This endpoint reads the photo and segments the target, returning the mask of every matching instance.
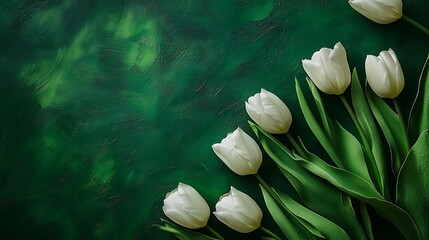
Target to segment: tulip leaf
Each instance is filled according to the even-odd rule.
[[[268,237],[263,237],[265,236],[261,237],[261,239],[266,240],[276,240],[274,238]]]
[[[410,112],[408,130],[410,137],[411,142],[413,142],[419,137],[420,133],[429,128],[429,54],[423,68],[422,72],[420,76],[418,88],[417,93]]]
[[[397,185],[397,204],[402,207],[409,212],[409,213],[413,218],[418,226],[423,239],[429,239],[429,219],[427,214],[429,213],[429,174],[428,176],[429,168],[429,130],[425,130],[420,136],[410,151],[399,173]]]
[[[328,239],[332,239],[345,240],[350,238],[343,229],[334,223],[320,215],[303,206],[285,194],[279,191],[274,190],[282,201],[292,214],[299,218],[304,219],[316,229],[317,229],[324,238]]]
[[[326,111],[322,100],[318,90],[314,83],[308,78],[306,78],[308,84],[315,101],[316,105],[318,109],[319,113],[324,129],[324,131],[327,136],[327,137],[332,138],[332,134],[331,130],[332,126],[332,122],[329,118]]]
[[[405,128],[398,115],[388,106],[384,100],[375,95],[375,94],[367,85],[366,90],[366,95],[371,109],[376,119],[382,130],[390,148],[391,156],[392,168],[396,177],[402,164],[408,152],[409,147],[408,140]]]
[[[316,175],[326,180],[343,191],[359,200],[364,202],[374,207],[378,214],[383,217],[397,227],[406,239],[413,240],[421,239],[418,229],[414,221],[407,212],[398,206],[384,199],[371,184],[359,176],[346,170],[334,167],[328,164],[315,155],[310,152],[304,147],[308,159],[304,159],[297,155],[296,156],[299,163],[304,167]]]
[[[321,128],[312,112],[307,102],[300,86],[297,80],[295,80],[296,84],[296,91],[301,110],[309,127],[320,143],[332,159],[338,167],[344,168],[344,164],[341,159],[337,156],[334,148],[330,141],[329,137],[326,134],[322,128]]]
[[[365,149],[366,153],[369,157],[367,159],[372,162],[367,165],[372,166],[371,176],[373,177],[380,187],[382,192],[388,191],[388,187],[384,188],[387,180],[385,170],[386,169],[384,156],[383,149],[383,145],[374,119],[362,88],[355,68],[352,75],[351,90],[352,103],[356,114],[357,119],[362,129],[365,138],[369,145],[369,149]]]
[[[316,136],[316,137],[336,164],[340,167],[350,171],[362,177],[371,182],[371,180],[365,160],[361,145],[357,139],[337,122],[332,121],[327,114],[317,89],[311,81],[308,82],[312,93],[322,119],[328,123],[325,124],[325,131],[321,130],[306,101],[298,82],[296,82],[296,89],[300,105],[305,118],[310,128]],[[331,136],[329,138],[327,132],[329,132]]]
[[[300,196],[305,206],[320,215],[328,219],[338,225],[347,232],[351,239],[363,240],[366,239],[365,233],[356,217],[350,201],[350,197],[325,181],[321,181],[319,177],[315,176],[304,168],[297,162],[293,153],[275,138],[255,124],[249,121],[250,126],[257,136],[264,149],[277,165],[282,172],[292,184]]]
[[[365,229],[367,233],[369,240],[374,240],[374,238],[372,232],[372,226],[371,222],[370,217],[367,210],[367,206],[364,202],[360,202],[360,204],[359,205],[361,214]]]
[[[188,229],[171,222],[168,221],[164,219],[160,219],[164,222],[164,226],[156,226],[160,229],[174,234],[178,239],[183,240],[218,240],[215,238],[213,238],[199,232]]]
[[[303,226],[289,213],[287,211],[283,211],[282,209],[264,187],[260,185],[261,190],[263,194],[264,201],[271,215],[285,236],[289,239],[304,240],[308,240],[312,239],[316,240],[316,238]]]

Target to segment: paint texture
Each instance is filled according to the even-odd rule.
[[[355,12],[346,1],[316,0],[278,1],[185,0],[169,1],[165,0],[89,1],[65,0],[5,0],[0,3],[0,153],[0,239],[174,239],[173,235],[162,232],[153,227],[163,215],[161,207],[165,194],[175,188],[180,181],[193,186],[207,201],[213,210],[218,199],[232,185],[251,196],[262,206],[264,201],[254,178],[236,176],[212,152],[211,146],[239,126],[250,134],[243,102],[263,87],[279,96],[287,103],[294,117],[291,133],[301,136],[310,148],[321,150],[309,132],[300,112],[294,89],[295,75],[303,82],[305,75],[301,66],[301,59],[310,58],[313,52],[341,41],[348,52],[350,67],[357,66],[362,78],[365,56],[390,48],[394,49],[402,63],[406,78],[406,86],[400,100],[407,112],[416,89],[419,72],[429,49],[428,39],[402,21],[386,26],[376,25]],[[297,197],[291,186],[284,183],[273,163],[265,155],[260,175],[292,196]],[[404,12],[425,24],[429,24],[424,6],[429,6],[424,0],[404,1]],[[211,226],[232,239],[248,239],[259,234],[241,236],[226,228],[212,216],[208,222]],[[327,106],[333,106],[332,115],[338,118],[346,117],[338,99],[327,97]],[[262,223],[279,232],[267,213]]]

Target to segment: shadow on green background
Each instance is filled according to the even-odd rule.
[[[405,23],[399,22],[385,26],[376,25],[353,11],[345,0],[239,1],[224,0],[214,1],[190,0],[166,1],[100,1],[10,0],[0,3],[0,20],[3,24],[0,31],[0,238],[5,239],[174,239],[173,235],[167,234],[153,228],[164,216],[161,209],[164,196],[181,182],[194,186],[208,202],[212,210],[219,197],[232,185],[253,197],[265,211],[264,224],[279,232],[265,208],[255,178],[236,176],[212,153],[211,146],[239,126],[250,134],[243,102],[263,87],[281,97],[291,109],[294,119],[291,132],[303,138],[307,145],[320,150],[301,115],[294,89],[294,77],[304,81],[301,59],[310,58],[313,52],[323,47],[331,47],[340,40],[347,50],[350,67],[357,66],[362,79],[366,54],[376,55],[382,50],[393,48],[400,59],[407,79],[405,90],[399,99],[405,111],[409,109],[416,91],[418,75],[429,50],[428,39]],[[269,182],[296,197],[292,188],[280,175],[273,163],[266,156],[260,174]],[[424,0],[404,1],[404,13],[429,26],[423,6],[429,6]],[[231,239],[256,239],[257,234],[241,236],[226,228],[212,216],[209,224]],[[344,109],[338,110],[339,99],[325,96],[334,118],[344,118]],[[379,232],[385,231],[381,222]]]

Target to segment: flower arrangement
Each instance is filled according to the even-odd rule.
[[[398,58],[392,49],[380,52],[378,56],[367,55],[365,63],[366,82],[363,86],[355,68],[351,73],[345,48],[339,42],[332,48],[322,48],[309,59],[302,60],[302,66],[309,77],[306,82],[311,92],[310,98],[303,93],[300,81],[296,80],[296,91],[300,107],[308,126],[329,157],[325,159],[311,152],[311,146],[289,133],[292,122],[292,113],[284,102],[273,93],[263,89],[245,102],[245,109],[251,120],[249,124],[263,149],[276,164],[283,175],[293,186],[301,199],[300,203],[267,183],[257,173],[263,161],[263,154],[257,142],[239,127],[220,142],[212,146],[214,152],[225,165],[235,173],[242,176],[253,175],[257,178],[268,211],[281,230],[281,234],[272,232],[261,225],[263,214],[259,206],[251,197],[231,186],[231,191],[220,197],[213,213],[218,220],[237,232],[246,233],[261,229],[263,239],[375,239],[372,230],[372,220],[367,208],[373,208],[377,214],[392,224],[408,240],[429,239],[429,220],[427,213],[429,206],[428,176],[429,142],[429,56],[426,61],[419,82],[419,88],[409,116],[405,119],[396,99],[404,88],[405,78]],[[207,225],[211,210],[200,194],[190,186],[179,182],[178,188],[166,195],[163,208],[164,214],[174,222],[164,220],[158,228],[173,233],[178,239],[225,239]],[[403,15],[401,0],[350,0],[349,4],[362,15],[379,24],[387,24],[403,19],[429,35],[429,30]],[[332,95],[338,95],[348,112],[358,134],[354,134],[340,123],[330,118],[329,113],[323,102],[322,93]],[[288,148],[275,135],[284,133],[293,148]],[[212,236],[190,229],[206,228]],[[318,112],[310,111],[313,103]],[[384,149],[388,149],[390,154],[386,155]],[[350,95],[345,94],[350,87]]]

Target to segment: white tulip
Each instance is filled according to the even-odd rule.
[[[368,55],[365,62],[365,68],[367,80],[369,84],[372,89],[379,97],[392,99],[397,97],[403,89],[404,85],[404,75],[399,61],[395,53],[391,48],[387,51],[380,52],[379,56]]]
[[[216,210],[214,214],[217,218],[220,221],[232,229],[242,233],[248,233],[260,227],[263,214],[261,210],[255,201],[250,197],[246,194],[238,190],[233,187],[232,186],[230,192],[220,197],[219,201],[216,205]]]
[[[394,22],[402,17],[402,0],[348,0],[351,7],[364,16],[369,19],[377,23],[382,24],[388,24]]]
[[[262,162],[262,153],[257,143],[247,134],[241,129],[237,128],[234,132],[230,133],[219,143],[212,145],[212,148],[217,156],[234,172],[239,175],[245,175],[256,174]]]
[[[200,228],[206,226],[210,215],[210,209],[207,203],[197,191],[192,187],[183,183],[179,183],[177,188],[172,191],[165,196],[163,210],[166,216],[176,223],[182,226],[187,228],[194,229]]]
[[[251,119],[257,123],[261,128],[270,133],[274,134],[278,134],[287,133],[289,129],[292,122],[292,116],[290,111],[288,107],[277,96],[270,92],[264,89],[261,89],[261,92],[256,94],[248,99],[248,100],[245,104],[246,110]]]
[[[310,78],[314,83],[318,89],[327,94],[340,95],[344,93],[344,92],[350,84],[351,80],[351,75],[349,65],[347,59],[346,52],[344,48],[340,42],[338,42],[333,49],[326,48],[322,48],[318,51],[313,54],[311,60],[306,59],[301,61],[304,69]]]

